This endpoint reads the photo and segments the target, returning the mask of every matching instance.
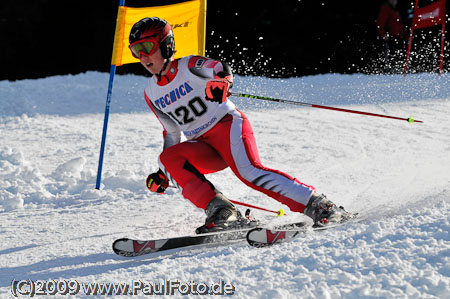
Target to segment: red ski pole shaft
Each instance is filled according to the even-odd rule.
[[[384,118],[400,120],[405,120],[411,123],[415,122],[422,123],[424,121],[415,120],[410,117],[408,118],[403,118],[399,117],[380,114],[373,113],[354,110],[334,107],[307,103],[289,100],[273,98],[269,97],[253,95],[240,93],[231,93],[230,95],[232,96],[249,98],[269,101],[283,103],[291,104],[310,107],[315,108],[325,109],[344,112],[358,114]]]
[[[229,200],[233,203],[239,205],[264,211],[277,214],[277,216],[281,216],[286,215],[282,209],[281,209],[278,211],[271,210],[256,206],[249,204],[248,204],[233,200]],[[177,188],[174,186],[168,186],[168,188]]]
[[[285,215],[283,211],[283,210],[276,211],[267,209],[260,207],[248,204],[240,202],[234,200],[230,200],[232,203],[243,206],[260,210],[277,214],[279,216]]]

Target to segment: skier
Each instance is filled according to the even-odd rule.
[[[152,76],[145,90],[145,100],[162,125],[164,140],[163,150],[159,157],[159,170],[149,175],[146,182],[148,190],[163,194],[170,182],[181,190],[182,195],[197,207],[206,211],[206,221],[200,232],[205,232],[229,228],[242,219],[235,206],[205,178],[205,174],[217,172],[229,167],[242,182],[288,206],[292,211],[304,213],[316,223],[338,222],[346,213],[343,209],[338,207],[324,196],[316,193],[314,188],[280,171],[267,168],[261,163],[250,123],[246,116],[228,99],[229,91],[233,84],[233,75],[229,66],[225,63],[212,59],[199,56],[190,56],[174,59],[175,43],[171,26],[168,22],[156,17],[142,19],[132,27],[129,38],[129,47],[133,55]],[[181,143],[181,131],[187,140]]]

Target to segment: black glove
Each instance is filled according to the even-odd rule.
[[[150,174],[147,178],[146,183],[147,188],[151,191],[154,192],[158,193],[163,194],[168,187],[169,185],[169,181],[168,179],[161,170],[158,170],[158,172]]]

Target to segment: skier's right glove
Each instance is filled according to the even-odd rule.
[[[169,185],[169,181],[168,179],[161,170],[159,170],[155,173],[153,173],[148,176],[146,181],[146,185],[147,187],[150,191],[158,193],[163,194],[168,187]]]
[[[212,80],[208,81],[206,87],[205,92],[206,96],[206,100],[213,102],[221,103],[225,102],[230,94],[230,90],[233,84],[233,75],[223,77],[217,76]]]

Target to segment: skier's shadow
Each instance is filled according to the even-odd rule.
[[[168,255],[173,255],[176,257],[185,257],[194,256],[198,254],[195,249],[191,250],[172,250],[159,254],[155,254],[150,257],[146,256],[131,258],[121,257],[112,253],[96,253],[86,256],[62,257],[22,266],[10,267],[0,267],[0,287],[9,287],[13,281],[27,280],[31,280],[35,281],[40,280],[46,281],[51,280],[76,280],[80,283],[92,283],[96,281],[80,281],[83,277],[99,275],[117,270],[124,269],[129,270],[134,267],[139,267],[143,265],[158,264]],[[30,248],[30,246],[24,246],[27,248],[20,248],[8,249],[9,252],[2,251],[1,253],[9,253]],[[71,269],[59,270],[67,267],[71,267]]]

